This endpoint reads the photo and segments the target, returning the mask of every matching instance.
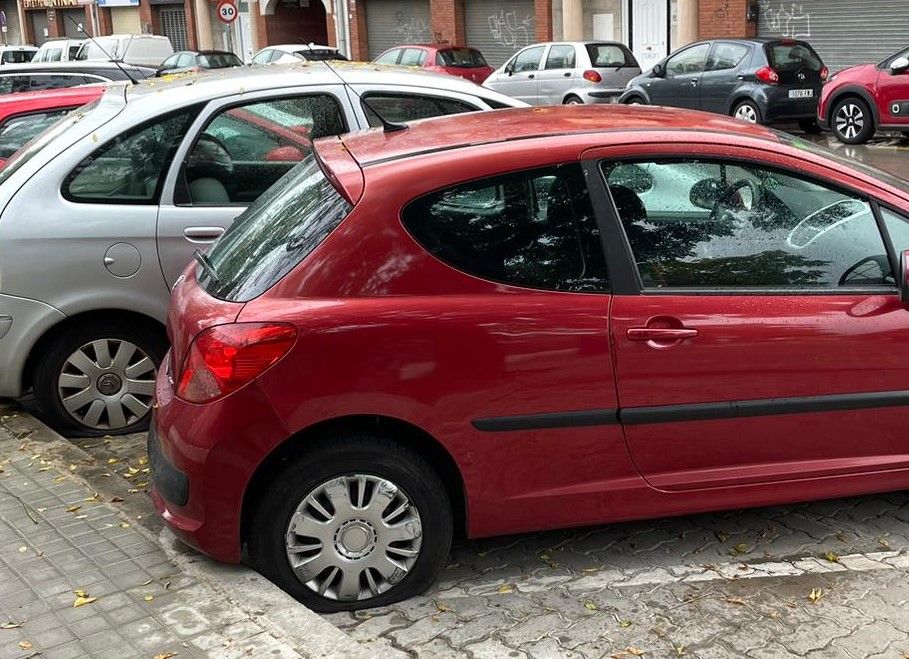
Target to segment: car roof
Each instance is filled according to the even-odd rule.
[[[646,132],[657,133],[675,130],[693,131],[759,138],[779,142],[777,135],[769,129],[719,115],[667,107],[611,105],[578,105],[506,109],[489,112],[468,113],[412,122],[405,131],[388,132],[378,129],[344,135],[340,138],[349,153],[362,165],[399,159],[438,151],[531,138],[576,134],[622,132]]]
[[[102,86],[86,86],[56,89],[0,95],[0,117],[5,117],[23,112],[37,111],[42,109],[61,108],[84,105],[100,98],[104,90]]]
[[[94,71],[119,70],[121,67],[133,73],[143,68],[124,63],[118,63],[102,60],[76,60],[74,61],[52,62],[42,62],[38,63],[32,62],[11,65],[5,64],[0,70],[0,74],[17,73],[45,72],[52,73],[56,72],[63,73],[82,73]],[[144,69],[153,70],[149,66]]]
[[[337,49],[330,46],[315,44],[276,44],[267,46],[262,50],[271,49],[294,53],[298,51],[304,51],[310,49],[317,50],[327,50],[334,51]]]

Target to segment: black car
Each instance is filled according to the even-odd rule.
[[[781,120],[797,120],[804,130],[817,130],[816,109],[822,86],[828,75],[828,69],[808,42],[792,39],[749,38],[745,39],[719,39],[696,42],[679,50],[654,66],[652,70],[631,80],[619,101],[628,104],[649,104],[698,109],[732,116],[751,123],[768,123]]]
[[[126,80],[130,78],[134,80],[142,80],[154,75],[154,69],[138,66],[101,61],[73,61],[69,62],[30,63],[14,65],[3,65],[0,69],[0,94],[34,91],[53,88],[69,87],[87,84]]]
[[[242,66],[243,62],[232,52],[211,50],[205,51],[180,51],[173,54],[164,61],[156,72],[157,76],[168,74],[206,69],[218,69]]]

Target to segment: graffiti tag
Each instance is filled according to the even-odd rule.
[[[811,38],[811,21],[810,12],[806,11],[803,5],[798,3],[787,3],[780,1],[777,9],[771,0],[760,0],[760,11],[770,31],[780,33],[782,37],[797,38]]]
[[[530,44],[531,40],[531,32],[533,28],[533,18],[528,14],[519,20],[516,11],[501,11],[488,17],[488,22],[493,39],[501,45],[516,51]]]

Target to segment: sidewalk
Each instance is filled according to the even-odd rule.
[[[88,656],[102,658],[270,657],[365,656],[359,645],[244,567],[216,565],[181,545],[165,530],[155,535],[161,521],[151,517],[148,497],[116,475],[30,418],[0,404],[0,659],[35,657],[62,659]],[[79,475],[93,469],[92,487]],[[145,469],[139,462],[132,468]]]

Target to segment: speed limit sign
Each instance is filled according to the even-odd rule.
[[[236,20],[237,16],[237,6],[233,0],[221,0],[218,4],[216,9],[217,9],[218,18],[224,23],[229,24]]]

